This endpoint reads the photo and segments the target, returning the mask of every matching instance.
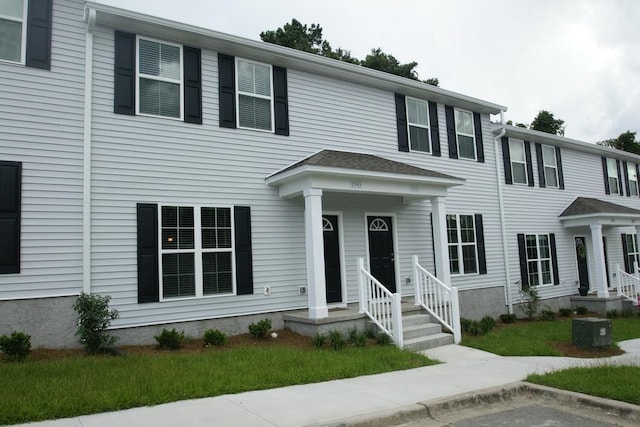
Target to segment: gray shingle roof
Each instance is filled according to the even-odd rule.
[[[453,176],[413,166],[403,163],[379,157],[375,155],[349,152],[330,150],[323,150],[296,163],[275,174],[275,175],[304,166],[317,166],[331,168],[337,168],[406,175],[419,176],[448,179],[460,179]]]
[[[560,217],[576,216],[580,215],[597,214],[623,214],[640,215],[640,210],[627,207],[593,198],[577,197],[560,215]]]

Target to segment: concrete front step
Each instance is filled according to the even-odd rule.
[[[433,321],[432,317],[421,308],[411,305],[403,305],[403,314],[402,318],[403,330],[404,347],[412,351],[419,351],[454,343],[453,336],[450,334],[442,332],[442,326],[440,323]]]
[[[430,315],[426,313],[416,313],[412,312],[409,314],[403,314],[402,321],[403,327],[421,325],[429,323],[434,323]]]
[[[404,340],[404,348],[408,350],[416,352],[432,348],[446,345],[454,343],[453,334],[441,333],[436,334],[432,335]]]
[[[405,326],[403,323],[403,337],[405,341],[411,339],[433,335],[437,334],[442,332],[442,327],[440,324],[432,323],[425,323],[425,324],[410,326]]]

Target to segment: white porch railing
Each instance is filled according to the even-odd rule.
[[[617,275],[618,279],[618,283],[617,290],[618,296],[622,296],[632,301],[636,306],[640,301],[640,279],[637,275],[637,273],[635,275],[630,274],[621,269],[620,270],[620,265],[617,265],[618,274]],[[637,272],[638,268],[636,263],[634,263],[634,270]]]
[[[402,316],[401,307],[401,293],[392,293],[387,289],[365,269],[363,258],[358,258],[357,262],[360,303],[360,312],[365,314],[379,327],[387,334],[391,336],[395,343],[399,348],[403,348]]]
[[[457,288],[448,286],[426,270],[419,263],[418,256],[413,255],[414,278],[415,294],[415,304],[421,306],[442,324],[453,333],[455,344],[461,342],[461,335],[460,316],[458,294]]]

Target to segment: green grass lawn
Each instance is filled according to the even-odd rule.
[[[341,351],[321,350],[307,350],[282,346],[256,348],[244,347],[189,354],[168,353],[159,355],[95,356],[74,356],[58,360],[44,361],[27,361],[23,363],[0,363],[0,424],[9,424],[81,415],[196,398],[352,377],[425,366],[438,363],[418,354],[400,350],[393,346],[369,346],[365,348],[350,347]]]
[[[543,375],[532,375],[527,378],[530,382],[543,385],[587,394],[600,397],[622,401],[638,405],[640,404],[640,367],[620,366],[605,366],[585,368],[572,368]]]
[[[482,336],[464,336],[462,341],[463,345],[487,351],[496,354],[506,356],[561,356],[560,352],[552,346],[550,342],[571,342],[571,326],[572,322],[570,318],[560,318],[553,321],[542,321],[520,322],[508,325],[503,325]],[[640,318],[612,318],[612,341],[617,342],[640,337]]]

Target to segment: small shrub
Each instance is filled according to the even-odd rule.
[[[205,346],[210,346],[212,345],[220,347],[224,346],[228,340],[228,336],[223,332],[219,330],[215,329],[216,330],[209,329],[204,332],[203,342]]]
[[[24,361],[31,350],[31,336],[21,332],[15,331],[9,336],[3,334],[0,338],[0,351],[2,351],[4,355],[4,359],[10,362],[20,362]]]
[[[383,332],[381,332],[376,335],[376,341],[377,345],[383,346],[387,346],[392,344],[392,340],[391,336]]]
[[[329,342],[331,346],[334,350],[338,351],[343,349],[346,343],[346,342],[341,332],[337,330],[333,330],[329,332]]]
[[[582,315],[589,313],[587,307],[583,306],[577,306],[575,311],[576,311],[577,314]]]
[[[630,309],[624,309],[621,314],[622,317],[625,318],[632,318],[634,315],[634,310]]]
[[[470,331],[471,326],[473,322],[472,320],[465,318],[461,318],[460,321],[461,327],[461,331],[464,333],[469,333]]]
[[[468,334],[472,336],[476,336],[481,335],[482,330],[481,329],[480,323],[477,321],[471,321],[471,322],[468,328]]]
[[[108,305],[111,297],[92,294],[81,293],[77,300],[74,303],[73,308],[78,314],[78,328],[76,335],[80,335],[80,341],[87,354],[110,353],[110,347],[114,345],[117,339],[106,332],[112,321],[119,317],[118,311],[114,309],[109,309]]]
[[[496,323],[495,319],[488,315],[486,315],[480,320],[479,325],[480,329],[482,333],[482,334],[486,334],[492,330],[495,327]]]
[[[546,321],[550,321],[555,320],[555,312],[551,309],[547,307],[545,307],[545,308],[541,310],[540,317],[540,319]]]
[[[248,327],[250,334],[256,338],[260,339],[264,338],[272,327],[272,322],[268,319],[264,319],[255,323],[251,323]]]
[[[318,333],[316,333],[312,339],[312,345],[317,349],[321,349],[325,343],[327,338],[324,334]]]
[[[515,322],[517,318],[515,314],[511,313],[506,313],[508,314],[503,314],[499,316],[501,322],[505,324],[510,324],[515,323]]]
[[[617,318],[618,316],[618,311],[615,309],[611,309],[613,310],[608,310],[606,313],[606,317],[610,319],[613,318]]]
[[[377,335],[377,331],[375,326],[370,326],[365,329],[365,335],[367,339],[375,339]]]
[[[356,335],[351,338],[350,339],[350,343],[355,346],[358,347],[362,347],[366,346],[366,343],[367,339],[366,334],[362,332],[358,332]]]
[[[540,304],[540,298],[537,290],[533,286],[528,288],[520,291],[522,302],[520,308],[529,320],[533,320],[538,313]]]
[[[179,333],[174,327],[171,331],[163,328],[160,334],[154,337],[158,343],[160,348],[164,349],[174,350],[179,349],[185,337],[184,331]]]
[[[558,312],[561,317],[570,317],[571,315],[571,310],[570,308],[562,307],[563,308],[559,308]]]

